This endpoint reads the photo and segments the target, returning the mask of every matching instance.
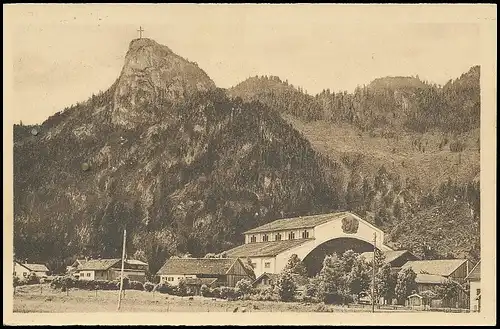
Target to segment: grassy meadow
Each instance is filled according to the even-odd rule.
[[[243,300],[231,301],[219,299],[205,298],[200,296],[188,297],[181,297],[143,291],[127,290],[122,300],[121,307],[121,312],[371,312],[371,305],[355,305],[343,306],[296,302],[256,301],[247,301]],[[67,292],[52,289],[48,284],[37,284],[39,285],[21,286],[16,288],[13,304],[14,313],[57,313],[76,312],[80,313],[107,312],[117,312],[118,291],[92,291],[72,289]],[[405,308],[385,307],[381,309],[376,309],[376,312],[418,312]]]

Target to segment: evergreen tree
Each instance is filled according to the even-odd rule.
[[[417,288],[415,280],[416,278],[416,273],[410,268],[404,268],[398,273],[397,277],[397,281],[395,289],[395,293],[398,300],[398,303],[404,305],[407,297],[416,291]]]

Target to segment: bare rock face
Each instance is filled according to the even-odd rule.
[[[215,83],[209,78],[207,74],[194,63],[188,61],[172,52],[167,46],[161,45],[150,39],[143,38],[131,41],[125,60],[124,66],[117,82],[111,119],[112,123],[127,128],[132,128],[141,123],[146,123],[157,115],[151,110],[152,104],[168,101],[173,104],[184,102],[187,97],[194,92],[212,90],[216,88]]]

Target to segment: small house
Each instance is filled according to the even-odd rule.
[[[276,283],[278,278],[278,274],[276,274],[264,272],[264,273],[259,276],[253,283],[253,287],[256,289],[261,290],[274,287]]]
[[[419,294],[426,290],[437,291],[440,286],[447,282],[447,279],[457,282],[460,288],[456,297],[451,300],[442,301],[450,307],[468,307],[469,302],[467,294],[462,286],[465,282],[467,276],[469,265],[469,261],[465,259],[444,259],[442,260],[430,260],[410,261],[404,264],[402,268],[412,268],[417,275],[416,280]]]
[[[121,272],[121,259],[89,259],[79,266],[78,267],[79,280],[115,280],[120,278]],[[126,259],[124,263],[124,275],[132,281],[146,282],[146,278],[147,264],[143,262],[135,260],[130,260]]]
[[[432,305],[434,300],[436,300],[437,296],[437,294],[432,291],[423,291],[419,293],[415,293],[407,297],[407,306],[408,306],[414,309],[430,309],[431,305]]]
[[[465,279],[469,282],[469,292],[470,290],[469,297],[470,301],[469,302],[470,311],[475,312],[480,312],[480,303],[481,289],[480,282],[481,284],[480,275],[480,260],[473,268]]]
[[[38,264],[25,262],[21,262],[15,261],[14,264],[14,276],[16,276],[20,279],[27,278],[32,273],[34,273],[37,277],[41,278],[45,278],[48,277],[49,271],[49,269],[43,264]]]
[[[254,277],[253,273],[245,266],[240,259],[226,258],[169,258],[156,274],[160,279],[160,283],[167,283],[174,286],[178,285],[180,280],[194,284],[196,283],[201,286],[205,281],[210,283],[210,285],[234,287],[239,280],[247,278],[252,281]],[[188,280],[186,279],[203,279],[201,280]]]

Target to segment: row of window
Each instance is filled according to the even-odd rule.
[[[303,231],[301,235],[303,239],[305,239],[309,238],[309,231],[305,230],[306,231]],[[290,232],[288,235],[288,240],[292,240],[295,239],[295,232]],[[262,237],[262,242],[268,242],[269,240],[269,235],[265,234]],[[281,241],[282,239],[282,235],[279,233],[275,235],[275,241]],[[250,238],[250,242],[257,242],[257,237],[255,236],[251,236]]]

